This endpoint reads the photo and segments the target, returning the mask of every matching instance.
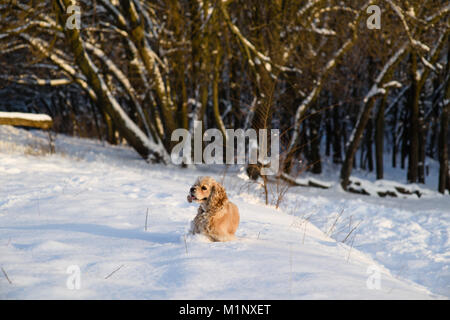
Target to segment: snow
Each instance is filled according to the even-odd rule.
[[[381,95],[386,93],[386,90],[383,88],[378,88],[377,85],[373,85],[369,92],[366,95],[363,100],[364,103],[366,103],[373,97],[377,95]]]
[[[336,34],[336,32],[332,30],[324,28],[320,28],[318,27],[314,24],[312,24],[312,30],[316,33],[322,35],[331,36],[335,36]]]
[[[186,202],[187,191],[197,176],[208,174],[221,181],[224,173],[210,168],[185,169],[147,164],[130,147],[105,145],[101,142],[58,135],[55,140],[56,153],[36,156],[26,151],[32,148],[47,148],[47,136],[39,131],[29,131],[0,125],[0,268],[0,299],[402,299],[435,299],[449,297],[449,200],[445,196],[430,195],[419,202],[415,199],[384,199],[346,194],[335,185],[329,190],[299,187],[290,189],[283,210],[264,205],[257,189],[231,169],[223,180],[229,197],[240,209],[241,221],[237,234],[239,240],[224,243],[210,242],[203,236],[187,234],[190,222],[196,214],[197,206]],[[348,232],[343,226],[352,227],[359,225],[348,241],[342,241]],[[79,288],[69,285],[79,267]],[[332,226],[340,209],[345,208],[338,222]],[[400,274],[398,264],[407,264],[406,271]],[[148,226],[145,232],[145,222],[148,209]]]
[[[378,82],[375,83],[371,88],[364,98],[363,102],[366,103],[373,97],[377,95],[381,95],[386,94],[386,90],[385,89],[393,87],[397,88],[401,88],[402,86],[401,82],[395,81],[390,81],[384,84],[383,83],[383,88],[378,88]]]
[[[437,72],[436,68],[422,56],[420,56],[420,58],[423,64],[428,68],[434,71],[435,72]]]
[[[448,194],[442,195],[437,192],[439,163],[427,157],[430,175],[426,177],[426,184],[406,184],[406,169],[391,169],[391,155],[387,153],[384,158],[385,180],[377,180],[374,172],[370,173],[354,168],[350,180],[359,183],[371,196],[344,193],[339,184],[339,167],[331,163],[331,159],[323,159],[324,172],[319,175],[304,173],[302,177],[305,181],[312,176],[318,181],[335,181],[329,190],[314,188],[293,188],[287,195],[286,203],[281,207],[287,212],[293,212],[301,216],[305,214],[310,215],[309,221],[325,232],[334,221],[337,213],[343,212],[331,237],[339,241],[345,238],[349,231],[349,226],[355,226],[359,221],[354,247],[368,254],[376,261],[388,268],[393,275],[398,275],[425,286],[435,293],[450,297],[450,242],[449,238],[450,226],[450,198]],[[398,198],[377,196],[377,192],[395,191],[395,187],[401,187],[413,192],[420,192],[420,198],[415,194],[399,194]],[[296,203],[301,203],[301,208],[294,208]]]
[[[377,85],[381,83],[386,74],[398,60],[404,53],[408,46],[408,44],[406,41],[387,62],[384,66],[382,70],[378,75],[375,81],[375,85]]]
[[[383,88],[392,88],[390,87],[401,88],[402,86],[402,84],[400,82],[393,80],[395,81],[392,81],[388,82],[383,85]]]
[[[430,48],[428,46],[417,40],[413,39],[412,42],[413,46],[417,47],[427,52],[431,51],[430,50]]]

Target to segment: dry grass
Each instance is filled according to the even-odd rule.
[[[19,141],[13,140],[9,137],[4,138],[0,139],[0,152],[10,154],[21,154],[29,156],[42,157],[48,156],[56,153],[55,144],[55,134],[49,132],[47,139],[42,137],[30,136],[32,135],[22,137]],[[57,151],[58,155],[66,156],[65,152]]]
[[[37,141],[35,141],[27,145],[22,145],[7,141],[0,141],[0,150],[3,152],[12,154],[17,153],[34,156],[45,156],[51,154],[51,151],[48,144],[43,144]]]
[[[6,272],[3,268],[3,266],[1,269],[3,273],[5,278],[6,278],[10,285],[11,283],[12,285],[12,282],[9,278]]]

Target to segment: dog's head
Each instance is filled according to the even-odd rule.
[[[217,208],[222,206],[227,199],[227,195],[223,186],[211,177],[199,177],[194,184],[190,189],[188,197],[188,201],[190,202],[194,201],[201,204],[205,205],[210,208]]]

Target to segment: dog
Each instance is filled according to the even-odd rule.
[[[206,236],[212,241],[228,241],[236,239],[235,234],[240,221],[240,217],[238,207],[233,203],[229,201],[225,190],[223,186],[211,177],[199,177],[190,189],[187,199],[190,204],[193,200],[200,204],[197,214],[191,224],[191,234],[202,234]]]

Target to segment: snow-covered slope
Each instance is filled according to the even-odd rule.
[[[377,232],[390,235],[377,224],[373,231],[368,225],[362,231],[368,240],[358,247],[358,237],[353,243],[336,241],[336,233],[325,234],[312,223],[311,211],[321,205],[331,212],[338,212],[341,206],[351,204],[357,213],[359,198],[342,194],[334,190],[324,190],[322,194],[299,187],[288,194],[286,212],[264,205],[260,199],[246,190],[248,184],[234,174],[228,174],[224,180],[230,199],[238,205],[242,217],[235,242],[213,243],[200,236],[187,235],[190,220],[196,215],[196,205],[185,202],[187,191],[197,176],[209,174],[221,181],[222,176],[216,173],[146,164],[130,148],[105,146],[95,141],[57,136],[55,155],[42,155],[47,143],[45,134],[7,127],[0,127],[0,278],[0,299],[226,299],[413,299],[444,298],[432,293],[426,288],[390,271],[379,263],[374,251],[383,256],[396,249],[382,241],[383,235],[376,237]],[[439,250],[445,250],[441,258],[448,264],[448,242],[440,244]],[[437,216],[448,225],[448,211]],[[382,219],[395,209],[390,208],[378,218]],[[325,232],[329,226],[322,225],[318,224]],[[337,199],[347,199],[345,205]],[[398,238],[410,236],[399,234]],[[439,231],[448,234],[448,229]]]

